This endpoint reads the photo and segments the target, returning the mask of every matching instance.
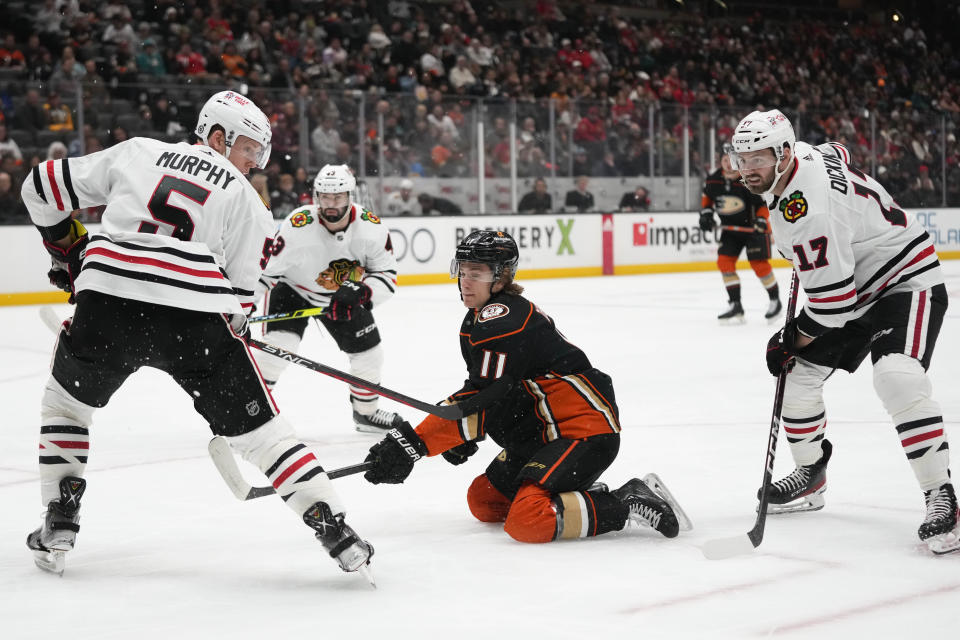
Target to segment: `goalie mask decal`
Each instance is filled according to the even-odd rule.
[[[787,222],[794,223],[799,219],[807,214],[808,210],[808,203],[801,191],[797,190],[790,194],[789,198],[781,201],[778,206],[779,209],[782,213],[784,218]]]
[[[337,260],[331,261],[329,267],[319,274],[315,281],[326,289],[331,290],[336,290],[347,279],[358,281],[362,277],[363,269],[358,261],[342,258]]]
[[[509,308],[503,304],[497,303],[489,304],[482,308],[478,315],[478,322],[483,322],[505,316],[509,313]]]

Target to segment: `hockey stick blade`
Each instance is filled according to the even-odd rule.
[[[278,313],[252,317],[247,320],[249,324],[287,320],[321,315],[326,311],[326,307],[314,307],[312,308],[305,308],[290,312]]]
[[[50,306],[44,306],[39,309],[39,314],[42,321],[49,330],[55,334],[59,334],[62,326],[62,322]]]
[[[370,391],[378,395],[436,416],[450,420],[458,420],[464,417],[464,412],[457,404],[445,405],[436,405],[412,398],[398,392],[341,371],[262,341],[250,338],[248,344],[264,352],[292,363],[344,382],[356,387]]]
[[[702,551],[705,557],[710,560],[720,560],[751,553],[756,548],[749,535],[741,534],[740,535],[724,538],[715,539],[706,541],[702,548]]]
[[[244,479],[236,462],[229,444],[224,436],[216,436],[208,443],[208,452],[222,478],[234,494],[237,499],[244,501],[258,498],[276,493],[272,486],[254,487]],[[325,472],[330,480],[364,472],[372,468],[375,464],[369,461]]]

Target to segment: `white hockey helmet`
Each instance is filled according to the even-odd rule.
[[[735,130],[732,139],[733,154],[729,154],[734,168],[741,169],[740,154],[769,148],[773,150],[778,164],[784,158],[784,148],[788,146],[793,151],[796,141],[794,130],[790,122],[783,113],[776,109],[768,111],[754,111],[740,121]]]
[[[228,154],[238,136],[243,135],[260,144],[261,149],[255,160],[260,169],[266,168],[271,152],[272,129],[268,118],[253,101],[233,91],[222,91],[209,98],[200,111],[194,134],[206,142],[214,126],[219,124],[224,130]]]
[[[350,206],[350,199],[357,186],[356,179],[346,164],[336,165],[329,164],[321,168],[314,180],[313,186],[315,203],[320,205],[320,215],[325,221],[333,223],[337,222],[343,218]],[[321,194],[340,194],[346,193],[347,197],[343,205],[335,207],[323,207],[321,203]],[[328,208],[334,208],[339,209],[339,214],[335,216],[328,216],[323,212]]]

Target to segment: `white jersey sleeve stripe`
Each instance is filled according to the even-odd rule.
[[[45,204],[48,203],[45,192],[43,188],[42,181],[40,176],[39,165],[34,167],[31,172],[33,180],[34,189],[39,197]]]
[[[80,208],[79,200],[73,186],[69,165],[69,161],[66,157],[61,160],[61,169],[62,179],[71,203],[71,212]]]
[[[57,208],[61,211],[65,211],[63,200],[55,178],[55,167],[53,161],[46,161],[44,164],[46,169],[46,173],[50,188],[55,200]]]

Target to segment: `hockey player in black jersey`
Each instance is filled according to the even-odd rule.
[[[273,218],[245,176],[253,166],[265,167],[270,153],[271,127],[268,119],[250,99],[226,90],[211,97],[201,109],[195,132],[202,144],[172,143],[137,137],[88,156],[43,162],[23,185],[23,199],[52,259],[51,282],[70,292],[77,305],[74,315],[61,329],[41,405],[40,458],[41,499],[46,510],[43,524],[26,539],[39,567],[62,574],[65,553],[73,549],[77,535],[94,410],[106,405],[125,380],[144,365],[166,371],[192,400],[214,434],[226,436],[232,447],[266,474],[279,496],[307,524],[344,571],[364,570],[374,550],[344,523],[344,508],[318,460],[280,414],[246,344],[246,315],[252,308],[254,289],[262,269],[263,249],[274,230]],[[102,230],[91,237],[71,215],[71,210],[106,204]]]
[[[655,474],[631,480],[613,492],[596,480],[614,460],[620,447],[620,423],[611,378],[591,365],[584,352],[566,340],[554,325],[554,321],[522,294],[523,289],[513,281],[519,258],[516,242],[505,232],[481,230],[471,233],[458,245],[451,267],[451,276],[458,279],[461,297],[468,310],[460,328],[460,348],[468,370],[468,380],[447,401],[461,404],[468,417],[455,421],[429,416],[414,429],[405,421],[371,449],[367,461],[377,465],[364,476],[373,483],[403,483],[419,458],[441,454],[451,463],[460,464],[479,449],[476,443],[488,436],[503,449],[468,489],[467,501],[472,514],[483,522],[503,522],[506,532],[516,540],[530,543],[593,536],[622,529],[630,522],[652,527],[669,538],[690,527],[688,519]]]
[[[769,261],[771,254],[771,242],[768,221],[769,213],[762,199],[748,191],[740,180],[740,173],[732,168],[725,153],[721,159],[721,167],[707,177],[703,189],[699,226],[703,232],[713,231],[718,223],[715,214],[719,216],[721,233],[719,241],[717,265],[721,273],[729,300],[728,307],[717,318],[723,324],[743,323],[745,319],[741,299],[741,284],[736,268],[737,258],[745,248],[750,266],[768,293],[770,301],[764,316],[769,321],[773,321],[782,311],[778,285]]]

